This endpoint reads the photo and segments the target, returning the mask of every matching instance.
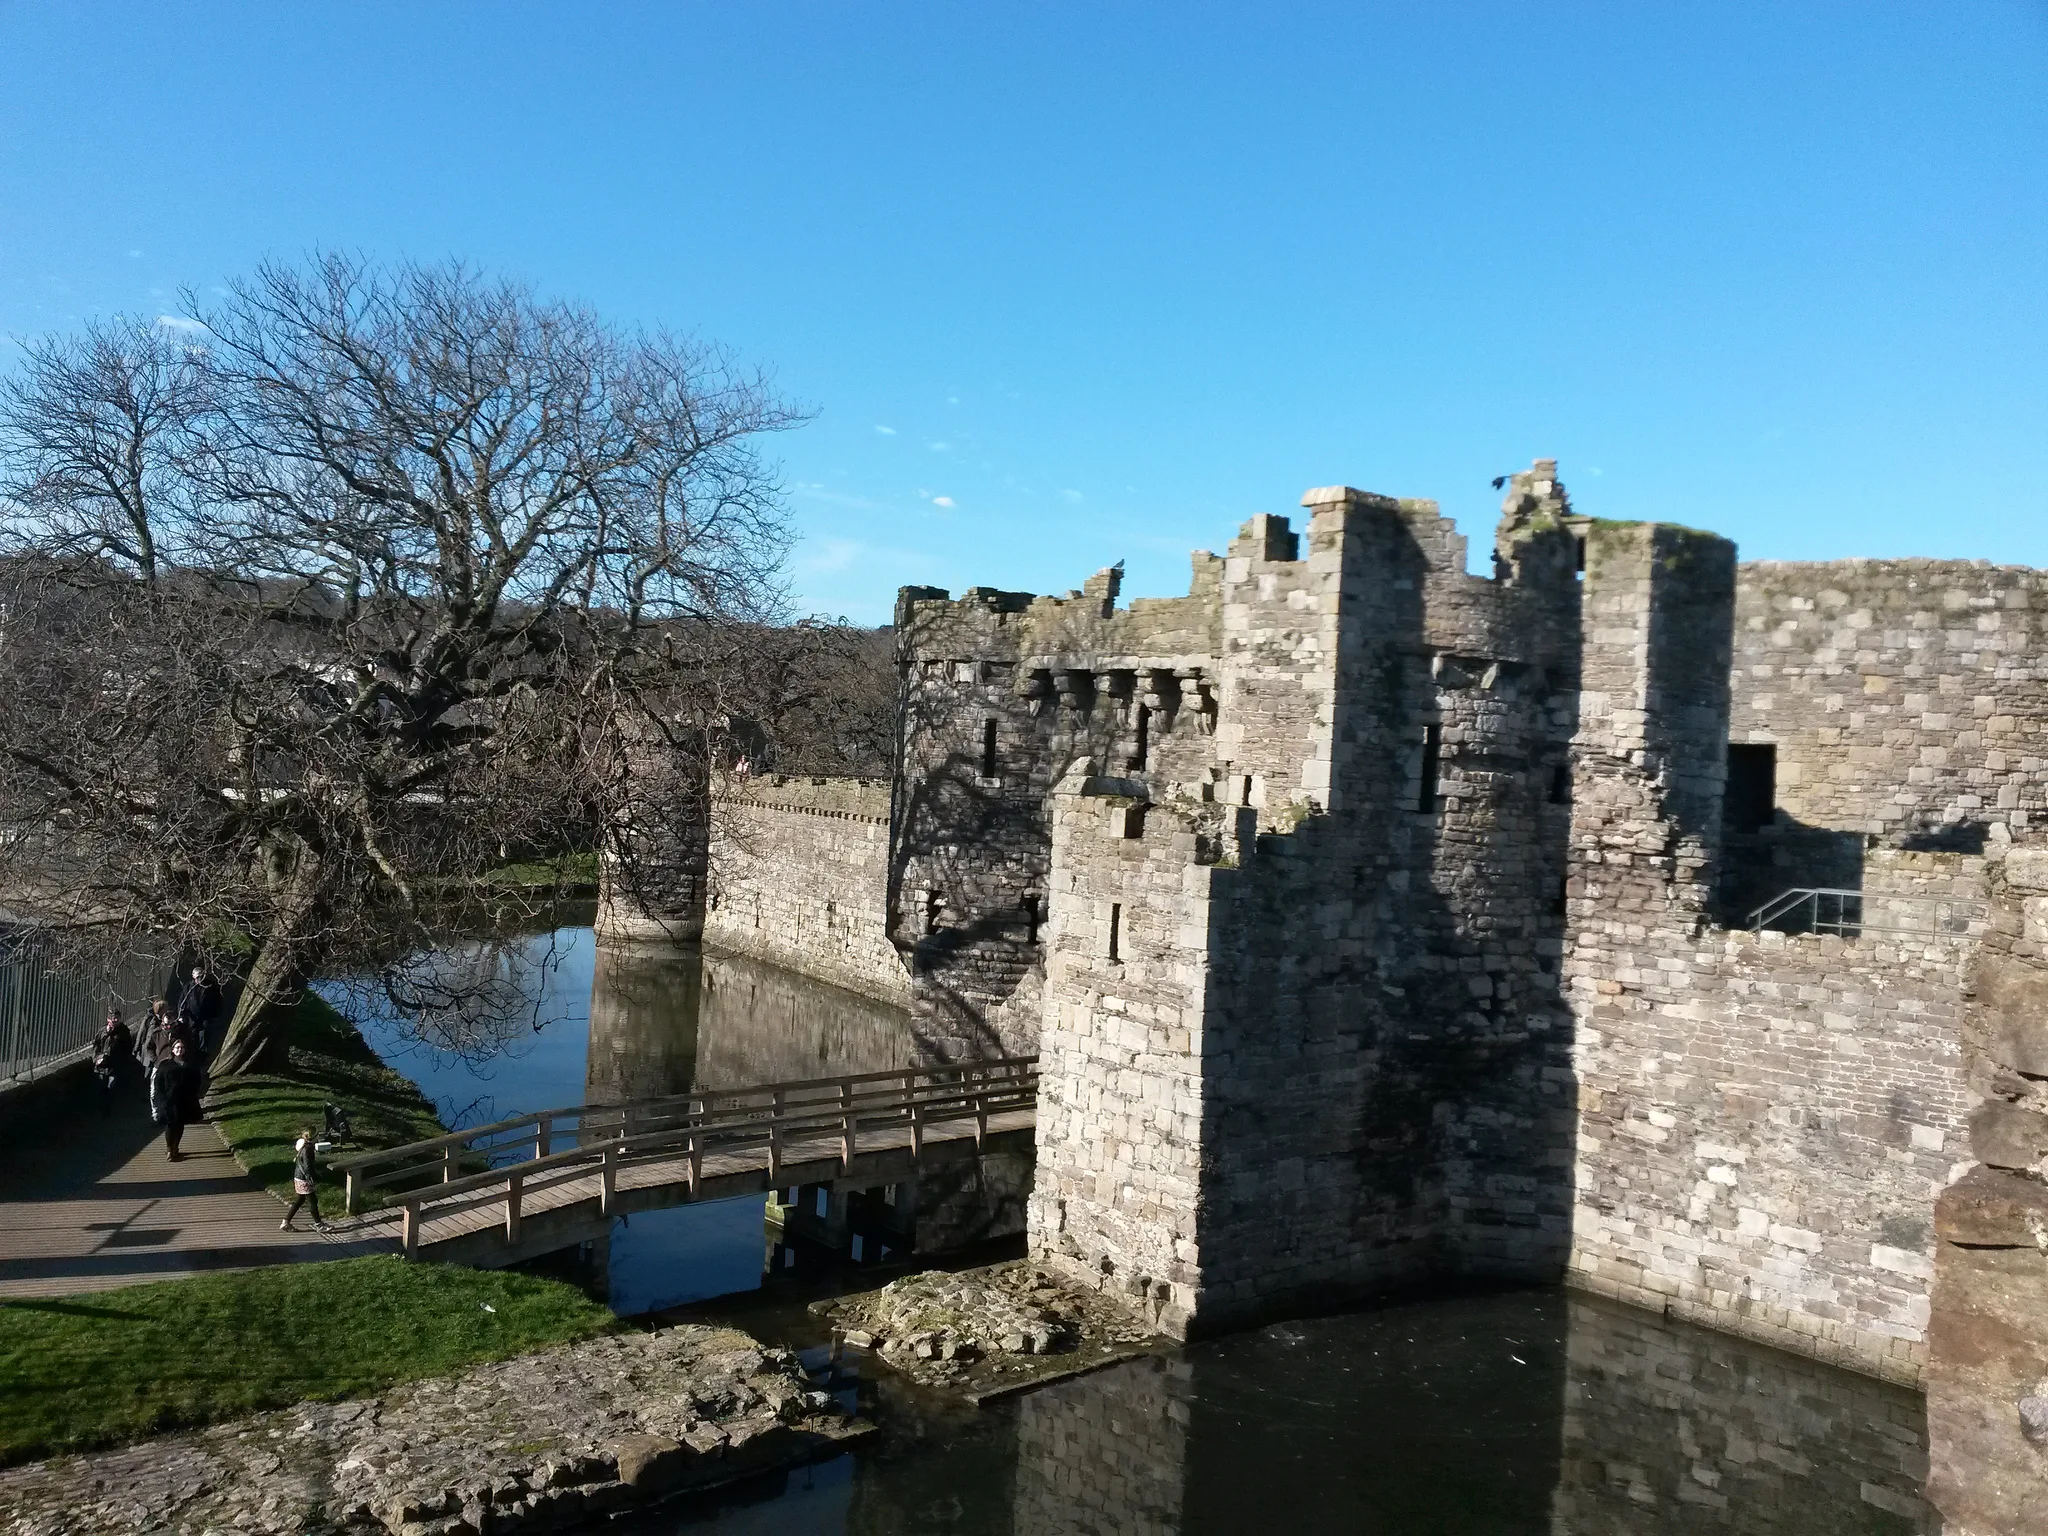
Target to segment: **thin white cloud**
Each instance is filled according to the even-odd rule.
[[[930,451],[937,452],[946,452],[950,450],[950,443],[943,441],[935,441],[928,444]]]
[[[847,569],[866,552],[866,546],[859,541],[831,537],[806,546],[796,563],[799,569],[808,572],[837,571]]]
[[[950,496],[940,495],[932,498],[933,505],[942,508],[951,509],[955,506],[955,502]]]
[[[861,510],[874,510],[878,504],[869,498],[832,490],[821,484],[813,482],[797,482],[793,488],[796,495],[804,499],[835,506]]]
[[[154,323],[161,329],[183,333],[202,333],[206,328],[201,322],[185,317],[168,314],[160,314]]]
[[[897,435],[896,429],[885,425],[877,424],[874,428],[876,433],[889,436]]]

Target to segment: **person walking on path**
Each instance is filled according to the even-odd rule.
[[[177,1020],[188,1029],[196,1046],[207,1064],[214,1058],[220,1043],[218,1033],[223,1014],[220,988],[200,965],[191,969],[189,984],[181,995],[177,1009]]]
[[[185,1045],[188,1060],[195,1071],[198,1067],[198,1045],[188,1030],[175,1016],[168,1001],[160,998],[153,1003],[150,1017],[145,1026],[141,1047],[141,1061],[146,1073],[150,1104],[154,1116],[157,1102],[156,1080],[158,1073],[171,1059],[174,1047],[180,1043]],[[194,1083],[192,1098],[196,1102],[201,1084]]]
[[[330,1228],[322,1217],[318,1206],[316,1154],[319,1148],[311,1128],[302,1130],[295,1144],[293,1177],[294,1197],[280,1225],[280,1230],[293,1231],[293,1222],[302,1205],[309,1204],[316,1231],[325,1232]]]
[[[182,1036],[172,1039],[169,1056],[156,1063],[151,1076],[151,1115],[163,1128],[168,1160],[182,1160],[180,1146],[185,1125],[198,1118],[199,1071],[184,1040]]]
[[[128,1077],[134,1054],[134,1040],[119,1008],[112,1008],[99,1033],[95,1035],[91,1046],[93,1071],[102,1088],[103,1114],[111,1114],[119,1086]]]

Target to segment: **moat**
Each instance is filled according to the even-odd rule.
[[[883,1422],[883,1436],[852,1453],[639,1519],[625,1530],[748,1532],[1232,1532],[1264,1529],[1280,1511],[1300,1527],[1373,1532],[1931,1532],[1939,1527],[1917,1495],[1927,1455],[1920,1395],[1734,1338],[1556,1290],[1446,1295],[1260,1328],[1072,1379],[978,1411],[909,1387],[853,1350],[834,1362],[822,1327],[801,1304],[822,1289],[861,1289],[899,1271],[904,1255],[879,1248],[830,1255],[777,1241],[759,1198],[640,1215],[615,1229],[600,1284],[620,1313],[725,1321],[801,1351],[821,1380]],[[459,1126],[576,1101],[897,1067],[911,1048],[902,1012],[761,962],[674,946],[597,946],[589,927],[576,923],[520,940],[508,962],[532,1000],[517,1026],[446,1051],[386,1018],[366,1024],[373,1043]]]

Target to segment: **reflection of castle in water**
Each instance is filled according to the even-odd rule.
[[[1562,1536],[1716,1533],[1720,1536],[1919,1536],[1939,1527],[1916,1493],[1925,1458],[1925,1422],[1918,1394],[1731,1338],[1558,1292],[1430,1303],[1292,1324],[1075,1379],[1019,1399],[996,1444],[975,1449],[988,1499],[1006,1501],[1015,1536],[1190,1536],[1279,1528],[1360,1532],[1381,1536],[1477,1531]],[[888,1467],[859,1462],[846,1530],[865,1536],[920,1527],[914,1518],[939,1495]]]
[[[601,1102],[903,1068],[914,1059],[908,1017],[904,1011],[798,974],[738,956],[705,952],[692,945],[600,945],[595,955],[585,1098]]]

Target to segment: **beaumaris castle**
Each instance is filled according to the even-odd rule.
[[[709,819],[709,876],[660,918],[671,928],[907,1006],[928,1059],[1039,1056],[1040,1102],[1032,1164],[982,1169],[975,1194],[991,1219],[1025,1227],[1033,1255],[1184,1335],[1458,1277],[1561,1281],[1928,1390],[1938,1497],[1947,1445],[2021,1434],[2011,1406],[2048,1367],[2048,836],[2048,573],[1947,560],[1740,563],[1730,541],[1689,527],[1579,517],[1547,459],[1510,480],[1488,576],[1469,575],[1466,541],[1432,504],[1335,487],[1308,491],[1302,519],[1256,515],[1221,554],[1196,553],[1187,596],[1123,601],[1114,569],[1061,596],[904,588],[896,611],[901,727],[892,782],[754,777],[725,784]]]

